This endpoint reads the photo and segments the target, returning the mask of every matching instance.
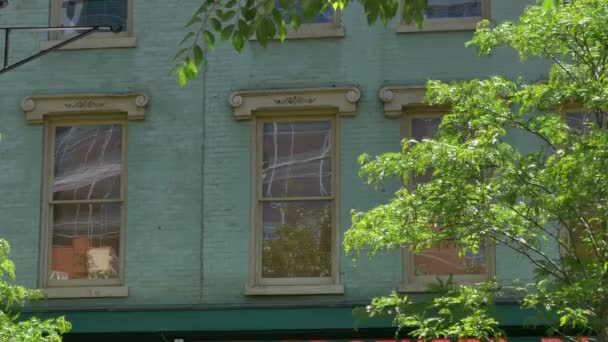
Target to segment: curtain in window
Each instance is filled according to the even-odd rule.
[[[127,27],[128,5],[128,0],[62,0],[61,5],[61,25],[65,27],[76,26],[121,26],[124,31]],[[79,32],[76,30],[66,30],[63,34],[73,34]]]

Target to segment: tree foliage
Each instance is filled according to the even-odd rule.
[[[413,188],[402,186],[388,202],[364,212],[354,212],[352,228],[345,234],[346,251],[367,250],[371,253],[405,247],[419,252],[441,241],[457,240],[462,252],[475,251],[487,241],[505,247],[526,258],[536,271],[534,281],[522,288],[521,306],[555,314],[554,328],[557,333],[567,331],[595,336],[601,341],[608,341],[608,174],[608,134],[606,130],[608,103],[608,30],[604,29],[608,18],[608,0],[574,0],[555,6],[538,5],[528,7],[517,22],[505,22],[493,28],[489,21],[482,22],[469,45],[476,46],[482,56],[499,47],[508,47],[517,51],[522,59],[543,58],[551,62],[548,80],[532,83],[497,76],[447,84],[439,81],[428,81],[426,100],[430,105],[448,105],[450,109],[444,117],[437,136],[420,141],[405,140],[401,151],[361,157],[361,175],[367,183],[378,185],[389,179],[397,178],[407,185],[411,177],[432,171],[432,179]],[[408,318],[419,311],[404,311],[408,306],[394,296],[374,301],[370,309],[372,313],[389,305],[400,307],[407,320],[396,320],[398,325],[413,328],[416,333],[432,332],[432,336],[485,337],[496,323],[488,319],[486,329],[479,327],[479,333],[467,328],[466,322],[456,319],[438,330],[428,330],[425,320]],[[583,127],[568,126],[563,114],[571,104],[583,107],[588,119]],[[481,296],[498,295],[505,287],[492,286],[472,287],[454,285],[459,293],[475,292]],[[434,301],[426,319],[442,320],[448,302]],[[525,137],[536,142],[537,149],[519,145],[511,136]]]
[[[0,341],[15,342],[59,342],[62,340],[61,335],[68,332],[72,327],[63,317],[43,320],[35,317],[24,319],[21,318],[21,310],[27,301],[41,298],[42,294],[36,290],[32,290],[19,286],[13,284],[15,279],[15,272],[14,265],[9,258],[10,248],[8,243],[4,240],[0,238]]]

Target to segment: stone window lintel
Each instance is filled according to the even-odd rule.
[[[359,89],[355,87],[331,87],[329,88],[285,89],[256,90],[250,91],[239,91],[235,92],[230,95],[229,102],[233,110],[234,117],[238,120],[247,120],[252,118],[256,111],[271,110],[324,109],[335,109],[339,115],[355,115],[357,104],[361,96]]]
[[[126,113],[129,120],[143,120],[145,115],[146,108],[149,102],[148,96],[142,93],[131,93],[127,94],[79,94],[61,95],[33,96],[27,97],[22,101],[21,106],[25,114],[27,123],[32,124],[42,124],[45,117],[55,115],[79,115],[109,113],[107,114]]]
[[[404,112],[404,107],[413,106],[419,106],[424,104],[424,96],[427,88],[423,85],[409,85],[407,86],[387,86],[380,89],[379,96],[384,105],[384,115],[389,118],[397,118],[402,116]]]

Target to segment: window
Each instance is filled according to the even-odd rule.
[[[429,285],[436,282],[437,277],[443,278],[452,275],[455,282],[462,283],[475,283],[489,279],[491,272],[493,249],[490,245],[483,246],[477,254],[468,252],[463,256],[458,256],[459,246],[455,241],[444,241],[418,255],[408,251],[404,251],[405,283],[404,290],[413,292],[426,291]],[[403,129],[406,138],[420,140],[432,137],[438,129],[445,111],[429,108],[415,108],[411,110],[406,110],[405,115]],[[410,184],[413,190],[417,184],[430,180],[430,171],[429,174],[415,177]]]
[[[403,32],[445,31],[460,30],[474,30],[478,22],[482,20],[490,18],[490,0],[428,0],[428,6],[425,12],[425,17],[423,29],[419,30],[414,23],[408,25],[402,24],[398,31]]]
[[[436,246],[416,255],[407,250],[403,251],[404,259],[404,283],[402,290],[410,292],[420,292],[427,291],[430,284],[436,283],[437,278],[447,277],[451,274],[455,282],[462,283],[474,283],[486,280],[494,275],[494,245],[488,244],[476,254],[468,253],[461,258],[458,254],[458,245],[453,241],[444,241]],[[401,130],[403,138],[420,140],[426,138],[431,137],[437,132],[443,116],[449,109],[441,107],[430,107],[424,103],[425,87],[417,85],[410,85],[406,86],[388,86],[380,89],[379,96],[384,105],[384,115],[389,118],[401,118]],[[430,173],[420,176],[416,176],[408,186],[414,188],[417,184],[430,180]]]
[[[69,28],[76,26],[106,26],[121,27],[120,33],[108,32],[98,32],[68,45],[64,48],[92,48],[115,47],[129,47],[135,45],[135,40],[133,36],[133,0],[51,0],[52,7],[51,26],[57,26],[66,27],[66,29],[61,31],[56,31],[50,35],[51,40],[58,41],[66,40],[83,31]]]
[[[590,126],[588,125],[597,125],[597,118],[595,113],[586,111],[584,109],[576,108],[568,108],[564,113],[564,118],[568,126],[573,129],[581,132],[585,133],[589,132]],[[606,126],[608,119],[608,114],[604,113],[603,125]]]
[[[128,295],[128,288],[124,286],[124,252],[126,196],[127,120],[143,120],[148,99],[144,93],[97,95],[55,95],[26,97],[21,104],[28,124],[45,124],[43,205],[39,285],[49,298],[106,297],[123,297]]]
[[[280,295],[341,294],[345,291],[339,283],[339,171],[338,126],[341,116],[354,115],[360,95],[358,88],[344,87],[302,89],[238,91],[232,94],[230,100],[235,118],[239,120],[253,119],[251,218],[250,271],[250,281],[244,292],[248,295]]]
[[[45,207],[46,211],[45,230],[48,245],[45,265],[46,287],[92,286],[119,285],[123,283],[122,276],[124,228],[126,137],[126,125],[122,119],[108,120],[90,120],[92,121],[50,120],[47,124],[47,168],[45,190]]]
[[[257,214],[256,221],[258,241],[261,253],[257,255],[260,273],[258,283],[262,285],[321,284],[333,284],[332,248],[335,226],[335,120],[329,118],[299,119],[266,118],[258,120],[258,183]]]
[[[296,30],[290,28],[287,37],[288,39],[293,38],[312,38],[335,37],[344,37],[344,30],[341,24],[341,11],[335,11],[332,6],[327,6],[324,11],[313,18],[308,22],[303,21],[300,27]],[[302,7],[297,3],[292,4],[298,13],[302,18]],[[284,12],[283,17],[288,24],[290,20],[288,14]],[[277,1],[276,6],[280,10],[281,8]]]
[[[560,245],[560,252],[562,256],[570,255],[583,259],[591,258],[592,259],[596,258],[593,244],[589,239],[591,235],[590,232],[594,234],[598,233],[606,223],[605,220],[594,220],[589,218],[596,218],[602,216],[593,205],[582,207],[582,215],[586,218],[588,227],[582,223],[578,217],[571,218],[567,217],[562,218],[567,224],[560,223],[559,227],[561,240],[571,246],[569,250]],[[583,107],[574,105],[569,105],[561,111],[566,124],[578,135],[590,133],[593,126],[597,126],[598,122],[598,114],[589,111]],[[608,113],[606,112],[599,114],[603,130],[608,127]]]

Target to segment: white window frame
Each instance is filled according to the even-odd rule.
[[[118,95],[66,95],[34,96],[25,98],[20,105],[25,113],[27,124],[45,124],[44,152],[42,225],[41,229],[39,279],[39,286],[48,298],[128,297],[128,289],[125,285],[125,272],[126,256],[125,251],[127,184],[128,120],[143,120],[149,97],[141,93]],[[51,258],[52,230],[52,205],[57,204],[81,202],[108,202],[103,200],[69,201],[54,201],[52,191],[54,163],[55,128],[63,126],[104,125],[107,124],[122,124],[121,195],[120,200],[112,202],[121,202],[121,238],[119,254],[120,271],[118,279],[94,279],[50,280],[49,275]]]
[[[481,0],[482,10],[482,15],[475,17],[453,18],[438,18],[424,19],[423,28],[419,30],[414,22],[407,24],[402,21],[396,32],[400,33],[436,32],[441,31],[475,31],[478,22],[484,19],[490,20],[491,16],[491,0]],[[403,7],[403,0],[401,3]]]
[[[96,32],[91,34],[86,37],[69,44],[61,48],[66,50],[73,49],[117,48],[132,47],[136,47],[136,39],[134,33],[133,15],[134,7],[134,0],[126,0],[128,8],[127,27],[120,32]],[[75,34],[65,34],[61,31],[52,31],[49,35],[49,40],[41,43],[41,49],[47,49],[68,39],[75,36]],[[51,26],[58,27],[62,25],[61,4],[61,0],[50,0],[51,4],[50,11],[51,11],[50,20]]]
[[[389,118],[399,118],[401,121],[401,136],[404,138],[412,138],[412,129],[411,120],[415,118],[443,117],[450,108],[442,107],[432,107],[424,103],[425,86],[421,85],[413,85],[411,86],[390,86],[382,88],[379,95],[384,105],[385,116]],[[402,248],[403,272],[403,281],[400,291],[405,292],[428,292],[430,284],[437,284],[437,278],[445,280],[450,276],[429,275],[429,276],[415,276],[414,254],[410,249]],[[485,245],[486,251],[486,273],[477,275],[453,275],[452,278],[454,282],[461,284],[474,284],[495,278],[495,263],[496,254],[494,244],[489,242]]]
[[[244,293],[248,295],[292,295],[325,294],[344,294],[344,287],[340,285],[339,258],[340,254],[339,233],[339,216],[340,212],[339,197],[340,193],[339,180],[339,129],[340,116],[354,115],[360,94],[357,88],[336,88],[245,91],[233,93],[230,98],[235,118],[239,120],[253,119],[251,144],[252,148],[251,201],[250,274],[250,278]],[[265,122],[288,121],[288,122],[299,121],[306,122],[328,120],[332,123],[333,144],[332,149],[332,195],[321,200],[332,200],[332,209],[331,276],[315,278],[263,278],[261,272],[262,218],[261,205],[266,199],[261,198],[262,183],[261,178],[262,145],[261,140],[263,136],[261,130]]]

